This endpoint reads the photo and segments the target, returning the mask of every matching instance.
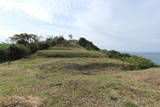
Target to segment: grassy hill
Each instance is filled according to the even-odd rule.
[[[71,41],[66,41],[56,45],[45,50],[40,50],[34,54],[22,59],[14,61],[4,63],[0,64],[0,107],[159,107],[160,103],[160,91],[159,93],[160,85],[159,72],[160,68],[153,68],[145,70],[136,70],[139,65],[136,65],[135,62],[140,62],[141,60],[143,66],[143,62],[147,61],[149,66],[153,64],[150,61],[142,59],[136,57],[136,60],[131,56],[124,54],[111,54],[111,52],[105,51],[105,52],[100,50],[90,42],[86,43],[82,42],[82,46],[78,44],[78,41],[73,40]],[[92,47],[93,45],[94,49],[88,49]]]
[[[160,87],[159,83],[160,69],[158,68],[150,69],[142,71],[125,72],[130,66],[120,61],[108,59],[98,58],[92,58],[94,59],[86,58],[32,58],[30,59],[24,59],[13,62],[9,65],[6,63],[0,65],[0,106],[3,107],[40,107],[77,107],[101,107],[108,106],[112,107],[116,106],[123,107],[128,107],[151,106],[158,107],[160,100],[160,93],[159,91]]]

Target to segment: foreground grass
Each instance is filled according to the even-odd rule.
[[[34,58],[32,59],[25,59],[13,62],[9,65],[6,63],[0,65],[0,106],[5,107],[11,107],[15,105],[22,107],[34,107],[38,106],[45,107],[107,107],[137,107],[141,106],[150,107],[159,107],[160,98],[160,94],[159,90],[160,88],[159,77],[160,75],[159,68],[155,69],[151,69],[144,71],[137,71],[127,72],[119,71],[121,69],[117,69],[118,71],[114,72],[107,72],[114,70],[111,68],[107,68],[105,64],[107,63],[119,65],[127,64],[120,61],[108,59],[98,58],[90,58],[86,59],[74,58]],[[93,64],[96,63],[100,63],[108,69],[100,69],[96,67],[93,69],[89,69],[85,68],[89,64]],[[90,73],[89,75],[85,73],[73,73],[76,72],[81,72],[86,71],[93,72],[99,70],[99,72],[95,74]],[[76,63],[79,67],[84,67],[85,69],[81,70],[74,67]],[[74,65],[74,66],[70,68],[62,65],[66,65],[64,64]],[[62,69],[57,68],[56,65]]]

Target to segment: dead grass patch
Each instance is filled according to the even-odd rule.
[[[0,107],[42,107],[41,100],[37,97],[33,97],[29,96],[25,97],[19,96],[13,96],[11,97],[1,98],[0,101]]]

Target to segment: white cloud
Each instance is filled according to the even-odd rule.
[[[19,12],[23,12],[28,15],[43,21],[50,22],[52,22],[52,16],[50,12],[47,8],[42,5],[41,6],[38,2],[31,0],[33,1],[29,0],[22,0],[24,1],[16,0],[1,0],[0,3],[0,10],[4,11],[2,12],[14,11]]]

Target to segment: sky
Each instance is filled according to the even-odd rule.
[[[53,35],[64,35],[67,39],[68,34],[72,34],[74,39],[77,39],[81,37],[85,37],[93,42],[102,49],[114,50],[123,51],[127,51],[150,52],[160,52],[160,0],[0,0],[0,41],[4,41],[15,34],[24,33],[24,32],[29,33],[46,36]]]

